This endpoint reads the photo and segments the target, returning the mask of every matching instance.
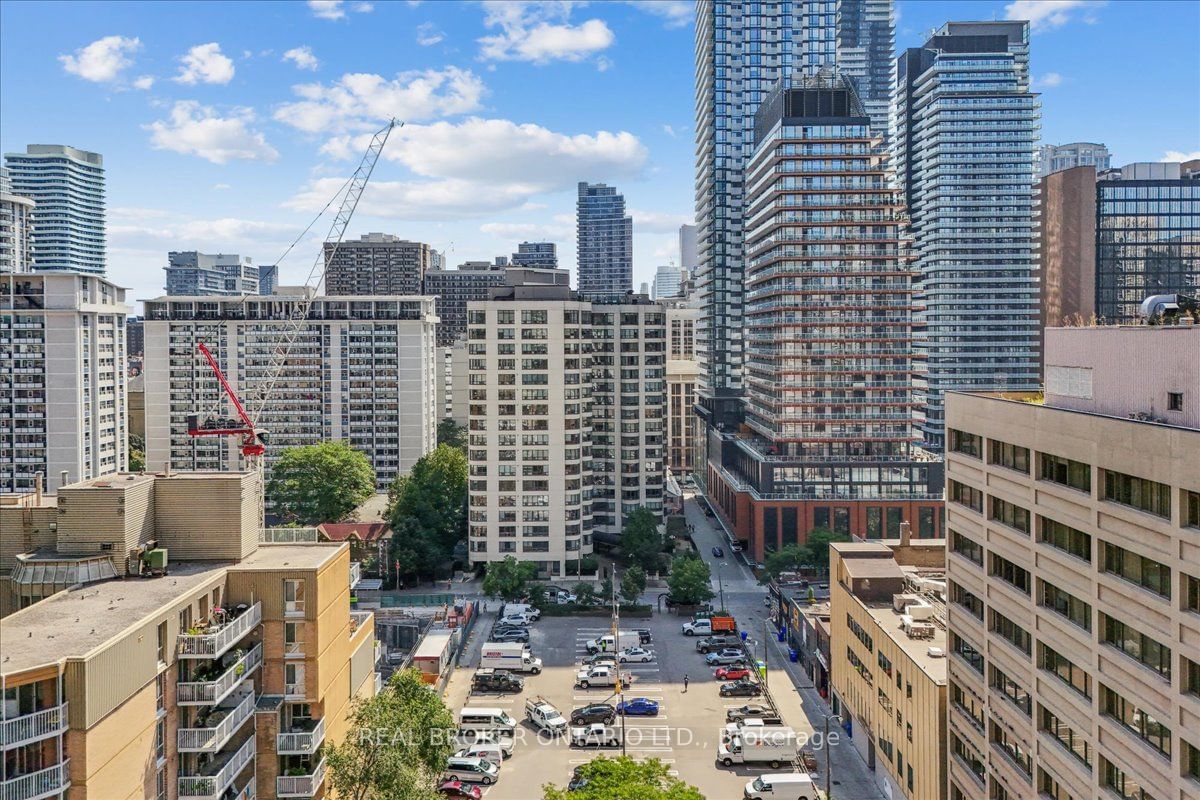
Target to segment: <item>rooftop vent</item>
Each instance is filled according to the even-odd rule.
[[[943,648],[939,647],[932,647],[932,646],[928,648],[928,653],[929,657],[934,658],[946,658],[946,652]]]

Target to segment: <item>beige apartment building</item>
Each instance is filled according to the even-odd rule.
[[[951,799],[1048,797],[1054,800],[1195,800],[1200,797],[1200,457],[1200,330],[1190,326],[1047,328],[1044,395],[949,394],[947,405],[947,490],[949,625],[949,793]]]
[[[666,465],[677,479],[694,472],[694,455],[698,430],[698,419],[693,410],[696,400],[696,385],[700,375],[700,366],[695,354],[695,329],[699,316],[699,308],[686,306],[682,301],[666,301],[667,341],[666,381],[667,385],[667,454]]]
[[[946,769],[945,720],[947,697],[944,540],[910,540],[906,524],[900,542],[861,541],[831,544],[829,627],[833,711],[842,717],[843,735],[848,736],[862,756],[884,796],[923,800],[946,798]]]
[[[0,750],[0,794],[5,800],[153,798],[157,800],[250,800],[254,798],[319,798],[326,795],[324,744],[345,737],[350,702],[378,691],[372,614],[350,609],[350,590],[357,570],[344,543],[271,543],[272,531],[260,531],[261,487],[256,473],[179,473],[170,475],[116,474],[63,487],[54,495],[8,495],[0,503],[0,593],[10,611],[0,625]],[[290,539],[305,538],[303,529],[286,529]]]

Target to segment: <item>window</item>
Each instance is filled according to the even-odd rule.
[[[1040,453],[1041,479],[1057,483],[1089,494],[1091,490],[1091,467],[1087,464],[1047,453]]]
[[[955,734],[951,731],[951,752],[962,761],[982,784],[985,778],[985,766],[981,758]]]
[[[1005,581],[1027,595],[1031,593],[1031,576],[1027,570],[995,553],[989,553],[989,574],[994,577],[998,577]]]
[[[1039,667],[1053,674],[1089,700],[1092,696],[1090,675],[1085,671],[1044,643],[1039,643]]]
[[[1090,631],[1092,627],[1092,609],[1090,605],[1054,585],[1039,579],[1039,605],[1052,609],[1085,630]]]
[[[982,600],[956,582],[950,581],[949,585],[950,597],[951,601],[965,608],[981,622],[984,618],[984,606]]]
[[[1045,517],[1039,517],[1039,541],[1057,548],[1067,553],[1090,563],[1092,557],[1091,552],[1092,544],[1091,535]]]
[[[1132,583],[1169,599],[1171,595],[1171,575],[1168,567],[1160,563],[1107,542],[1103,542],[1103,554],[1102,567],[1104,571],[1118,576]]]
[[[1030,452],[1028,448],[1018,446],[995,440],[990,440],[989,445],[989,463],[1027,474],[1029,473],[1030,461]]]
[[[157,627],[157,659],[160,664],[165,664],[167,659],[167,641],[168,637],[167,622],[163,620]]]
[[[982,732],[985,726],[984,721],[984,715],[982,703],[977,703],[975,698],[964,691],[960,685],[951,680],[950,685],[950,695],[951,703],[966,714],[978,730]]]
[[[949,442],[951,451],[978,458],[982,458],[982,436],[953,429],[949,429]]]
[[[1183,394],[1180,392],[1168,392],[1167,405],[1169,411],[1183,411]]]
[[[1185,693],[1200,696],[1200,663],[1195,662],[1184,656],[1181,656],[1181,668],[1184,672],[1182,690]]]
[[[1200,749],[1186,741],[1183,741],[1183,758],[1182,771],[1184,776],[1189,777],[1193,779],[1200,780]]]
[[[981,546],[973,540],[966,536],[956,531],[951,530],[951,551],[962,555],[978,565],[982,566],[983,560],[983,550]]]
[[[1154,796],[1144,790],[1135,778],[1128,777],[1125,772],[1110,762],[1103,756],[1099,756],[1100,770],[1100,786],[1114,790],[1119,796],[1128,800],[1157,800]]]
[[[1186,527],[1196,528],[1200,528],[1200,493],[1184,490],[1183,495],[1183,504],[1184,502],[1182,525]]]
[[[303,623],[295,622],[284,622],[284,658],[304,657],[304,628]]]
[[[1007,755],[1028,776],[1032,777],[1032,762],[1031,755],[1015,738],[1011,738],[1006,730],[993,720],[990,724],[990,733],[989,740]]]
[[[1053,776],[1046,772],[1043,768],[1038,767],[1038,788],[1041,794],[1047,797],[1051,800],[1077,800],[1073,796],[1066,792]]]
[[[166,720],[161,718],[156,722],[155,731],[155,753],[157,762],[161,763],[165,760],[166,754],[165,746],[166,736]]]
[[[1001,693],[1027,716],[1031,716],[1031,699],[1029,694],[1020,684],[1013,680],[1005,673],[993,665],[989,667],[989,685]]]
[[[1103,500],[1118,503],[1168,519],[1171,514],[1170,487],[1165,484],[1109,470],[1103,470]]]
[[[983,494],[981,490],[975,488],[951,479],[948,483],[949,495],[952,501],[968,507],[979,513],[983,511]]]
[[[1110,688],[1102,684],[1100,688],[1101,712],[1117,721],[1144,741],[1169,758],[1171,754],[1171,730],[1165,726],[1144,710],[1139,708]]]
[[[1171,649],[1139,631],[1134,627],[1101,612],[1100,616],[1101,634],[1101,641],[1118,649],[1131,658],[1156,671],[1169,681],[1171,676]]]
[[[303,615],[305,611],[304,590],[304,579],[284,579],[284,610],[286,615]]]
[[[1030,532],[1030,515],[1028,510],[997,497],[993,496],[990,499],[990,519],[994,520],[1027,534]]]
[[[1182,577],[1184,599],[1183,606],[1184,610],[1196,613],[1200,613],[1200,579],[1186,574],[1181,573]]]
[[[285,663],[285,694],[291,696],[304,697],[306,692],[305,687],[305,671],[303,663]]]
[[[1027,655],[1031,654],[1031,638],[1028,631],[1002,614],[992,609],[990,613],[990,622],[989,629],[998,634]]]
[[[873,651],[873,640],[869,633],[847,612],[847,625],[859,641],[869,650]]]
[[[982,655],[972,645],[952,631],[949,633],[951,651],[960,657],[977,672],[982,675],[984,671],[984,660]]]
[[[1076,732],[1068,726],[1044,705],[1038,704],[1038,729],[1048,733],[1087,766],[1091,767],[1091,751],[1090,744],[1087,739]]]

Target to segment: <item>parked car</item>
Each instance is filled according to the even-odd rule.
[[[697,652],[705,654],[726,648],[739,646],[741,642],[740,636],[736,634],[719,634],[704,638],[698,641],[696,646]]]
[[[582,726],[595,723],[610,724],[616,720],[616,710],[612,704],[591,704],[575,709],[571,712],[570,721],[571,726]]]
[[[617,730],[601,724],[593,724],[571,729],[571,746],[580,747],[620,747],[620,736]]]
[[[724,556],[724,553],[722,548],[718,546],[714,546],[712,549],[712,553],[714,557],[720,558]]]
[[[585,657],[582,662],[584,665],[591,666],[603,664],[613,664],[617,663],[617,654],[609,652],[602,652]]]
[[[492,743],[482,742],[475,742],[455,752],[453,757],[460,758],[482,758],[500,766],[505,758],[504,750],[500,745]]]
[[[570,780],[567,787],[567,791],[573,791],[580,790],[586,787],[589,783],[588,779],[581,774],[583,765],[579,765],[574,769]]]
[[[772,709],[767,706],[759,704],[747,704],[739,707],[727,709],[727,720],[730,722],[738,722],[749,719],[760,719],[765,722],[778,721],[779,717]]]
[[[489,785],[495,782],[499,775],[499,767],[491,762],[481,758],[457,758],[453,756],[447,759],[447,765],[443,774],[445,781],[455,780],[469,782],[476,782]]]
[[[741,680],[721,685],[719,690],[720,696],[725,697],[743,696],[748,697],[756,697],[761,695],[762,691],[761,687],[756,683],[749,680]]]
[[[728,647],[716,652],[711,652],[705,656],[705,661],[708,666],[732,666],[746,663],[746,657],[744,652],[738,648],[730,648]]]
[[[532,616],[522,612],[507,615],[500,618],[499,623],[503,625],[525,626],[534,621]]]
[[[455,779],[445,781],[439,786],[437,790],[440,795],[451,798],[460,798],[468,800],[480,800],[482,797],[482,789],[478,786],[468,786],[459,780]]]
[[[477,691],[522,692],[524,685],[524,679],[507,671],[488,668],[483,668],[476,671],[472,679],[472,690]]]
[[[640,628],[635,630],[639,636],[640,644],[645,645],[652,643],[652,635],[650,629]]]
[[[618,703],[617,710],[619,714],[631,716],[657,716],[659,712],[659,703],[644,697],[640,697]]]
[[[520,629],[506,628],[508,629],[493,630],[490,640],[494,642],[517,642],[526,643],[530,640],[530,635],[527,629]]]
[[[738,553],[743,552],[744,548],[740,543],[735,543],[731,545],[731,552]]]
[[[630,647],[621,652],[619,658],[619,663],[645,663],[653,661],[655,657],[654,652],[640,647]]]
[[[716,679],[726,681],[734,681],[744,679],[750,676],[750,670],[746,667],[721,667],[716,670],[714,674]]]

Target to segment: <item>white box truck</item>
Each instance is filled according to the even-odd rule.
[[[604,652],[617,653],[629,647],[638,647],[641,643],[641,635],[636,631],[619,631],[615,638],[612,634],[605,634],[587,643],[586,648],[589,654]]]
[[[775,769],[795,761],[797,753],[797,742],[794,730],[788,727],[743,727],[727,738],[723,737],[718,745],[717,760],[727,768],[736,764],[765,764]]]
[[[533,656],[526,644],[519,642],[487,642],[482,646],[480,666],[485,668],[504,669],[516,672],[523,672],[536,675],[541,672],[543,665],[542,659]]]
[[[744,800],[820,800],[820,795],[811,776],[803,773],[778,773],[776,774],[764,774],[747,783],[744,789]]]

